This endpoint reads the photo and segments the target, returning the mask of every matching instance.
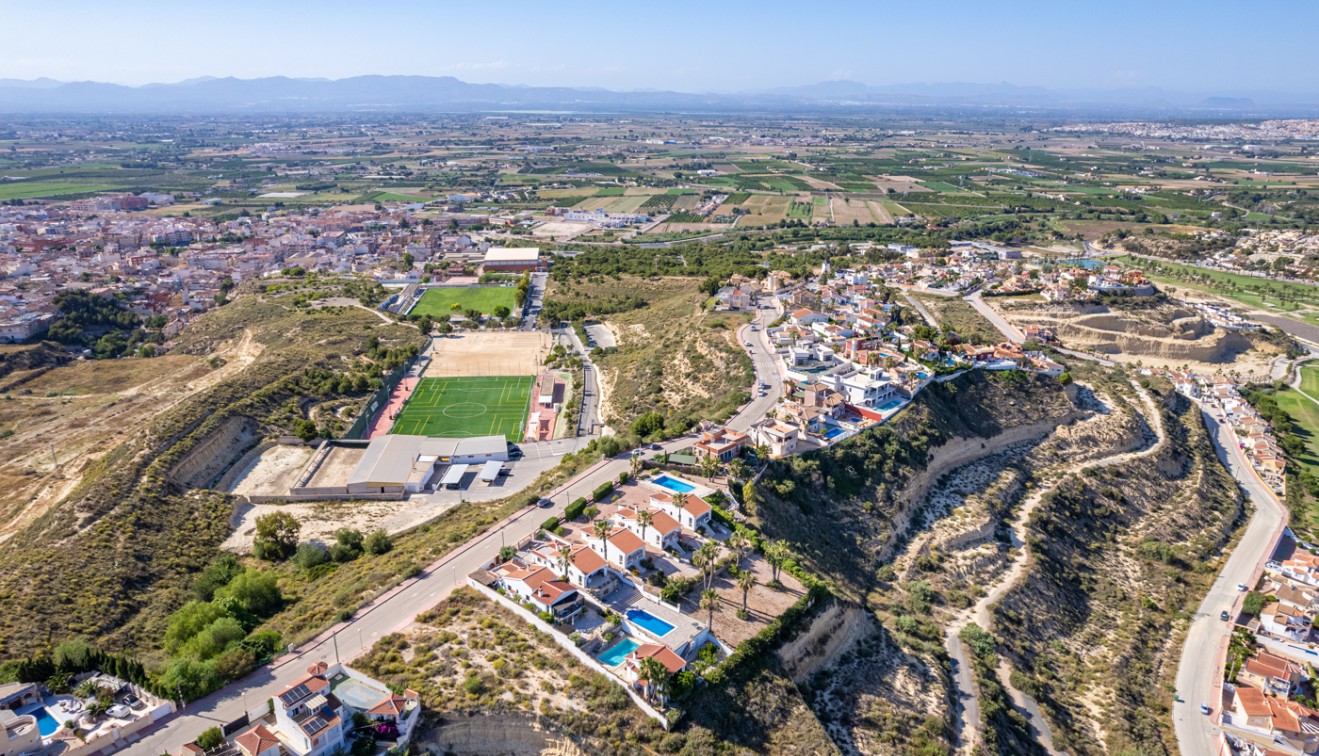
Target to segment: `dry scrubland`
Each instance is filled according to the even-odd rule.
[[[699,282],[692,279],[646,279],[624,275],[623,279],[554,283],[548,297],[566,301],[602,302],[614,297],[640,296],[648,306],[602,317],[619,340],[616,349],[596,358],[604,379],[602,414],[608,424],[624,428],[645,412],[658,411],[668,416],[695,420],[724,417],[748,399],[753,378],[750,360],[736,338],[736,329],[748,319],[744,313],[712,313],[701,308],[706,299],[697,289]]]
[[[292,305],[293,296],[248,293],[195,323],[168,357],[60,367],[29,381],[27,385],[86,389],[87,395],[52,404],[49,424],[97,434],[104,454],[69,469],[62,493],[44,515],[22,526],[0,556],[0,657],[19,657],[47,643],[49,638],[85,637],[110,650],[128,650],[151,661],[161,639],[165,617],[185,600],[191,576],[216,556],[219,544],[229,535],[230,498],[207,488],[245,451],[266,435],[284,433],[307,416],[323,424],[351,416],[366,398],[366,392],[343,395],[327,388],[323,376],[368,368],[367,341],[374,336],[382,348],[421,345],[416,329],[382,322],[372,313],[355,308],[300,309]],[[108,384],[87,385],[83,371],[103,369],[113,378]],[[16,396],[4,406],[20,407],[32,400]],[[4,379],[12,383],[24,376],[12,371]],[[86,443],[73,436],[66,443]]]

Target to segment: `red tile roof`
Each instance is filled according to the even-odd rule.
[[[639,646],[629,656],[633,657],[639,661],[645,658],[654,658],[664,665],[671,674],[675,674],[685,668],[686,662],[666,645],[650,643]]]
[[[255,756],[268,749],[280,745],[279,739],[263,725],[260,724],[235,738],[235,744],[249,756]]]

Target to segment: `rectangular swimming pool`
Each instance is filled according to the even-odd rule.
[[[660,487],[675,493],[685,494],[694,491],[696,487],[692,484],[665,474],[662,474],[651,479],[652,483]]]
[[[38,707],[26,713],[36,718],[40,734],[43,738],[51,735],[59,729],[60,725],[58,721],[43,707]]]
[[[838,427],[831,427],[824,435],[825,439],[832,440],[846,433],[845,429]]]
[[[624,661],[628,654],[632,653],[641,644],[630,638],[625,638],[604,651],[598,657],[599,661],[610,667],[618,666]]]
[[[631,609],[626,612],[626,619],[657,637],[662,638],[674,629],[673,625],[658,618],[643,610]]]

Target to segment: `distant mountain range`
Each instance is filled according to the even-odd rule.
[[[689,93],[669,91],[617,91],[595,88],[540,87],[466,83],[450,76],[372,76],[333,80],[272,77],[250,79],[203,77],[179,82],[130,86],[93,82],[62,82],[47,78],[32,80],[0,79],[0,113],[65,114],[189,114],[369,112],[403,113],[544,110],[579,112],[870,112],[888,109],[929,108],[963,110],[1023,109],[1040,112],[1103,112],[1122,116],[1154,113],[1240,116],[1319,115],[1319,95],[1226,92],[1206,93],[1172,93],[1157,89],[1065,92],[1006,84],[945,83],[874,86],[851,81],[825,81],[817,84],[738,93]]]

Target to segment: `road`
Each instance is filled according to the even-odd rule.
[[[581,409],[578,425],[578,435],[594,436],[600,432],[602,420],[599,414],[600,391],[598,377],[598,369],[591,360],[589,351],[572,327],[552,331],[581,357],[583,365],[583,376]]]
[[[964,298],[968,303],[982,315],[1011,342],[1019,344],[1026,342],[1024,334],[1004,318],[995,310],[982,300],[981,292],[978,290]]]
[[[528,507],[433,563],[417,577],[404,582],[359,612],[351,621],[335,626],[291,655],[287,655],[199,701],[188,704],[185,710],[167,719],[130,748],[130,752],[154,756],[164,753],[176,753],[204,729],[239,719],[245,711],[282,690],[305,673],[307,666],[319,660],[352,660],[384,636],[406,628],[416,616],[446,598],[456,585],[464,584],[467,575],[489,561],[504,544],[515,544],[534,533],[548,516],[561,515],[567,504],[578,497],[589,497],[596,487],[631,469],[627,454],[597,463],[546,495],[554,502],[551,508]],[[690,445],[693,440],[684,437],[661,444],[670,453]]]
[[[925,321],[929,325],[937,329],[941,326],[938,321],[919,300],[914,297],[907,291],[903,289],[902,295],[907,302],[915,308]]]
[[[747,349],[755,370],[757,385],[768,382],[769,386],[764,397],[756,396],[757,390],[753,388],[751,401],[725,423],[728,428],[741,432],[747,431],[751,425],[765,417],[766,413],[775,405],[783,391],[783,378],[780,364],[769,343],[765,327],[778,315],[776,310],[758,309],[752,323],[741,327],[736,334],[741,344],[751,343]],[[757,325],[757,331],[750,331],[751,325]]]
[[[1232,625],[1219,619],[1219,614],[1226,609],[1236,616],[1243,593],[1236,589],[1237,584],[1253,584],[1287,522],[1287,511],[1275,494],[1260,479],[1243,454],[1230,427],[1219,423],[1210,413],[1201,411],[1223,464],[1239,483],[1255,509],[1243,535],[1193,617],[1184,645],[1178,668],[1175,687],[1179,700],[1174,703],[1173,716],[1177,740],[1182,753],[1187,756],[1197,756],[1216,753],[1218,729],[1214,722],[1220,712],[1221,677],[1225,651]],[[1215,709],[1213,718],[1199,712],[1200,703],[1207,703]]]

